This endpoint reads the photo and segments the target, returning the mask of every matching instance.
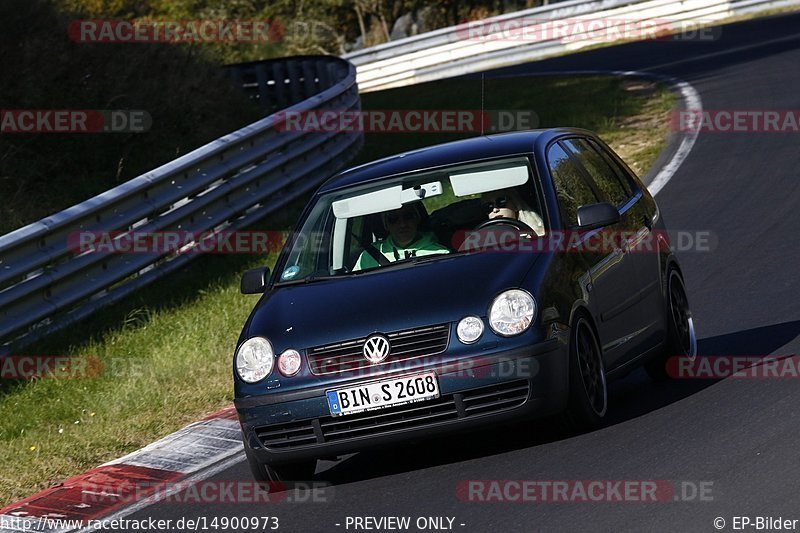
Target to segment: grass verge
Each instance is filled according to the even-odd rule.
[[[244,321],[257,299],[238,294],[240,272],[258,264],[274,264],[275,255],[266,257],[222,256],[200,258],[183,270],[157,282],[123,302],[65,332],[59,333],[20,354],[69,355],[98,363],[99,373],[87,379],[42,379],[26,382],[0,381],[0,506],[10,503],[58,481],[139,448],[211,412],[232,404],[231,354]],[[668,132],[668,117],[676,99],[668,89],[648,82],[602,77],[571,78],[519,78],[511,80],[486,80],[486,109],[531,110],[537,113],[541,126],[575,126],[596,130],[640,173],[649,167],[665,144]],[[418,107],[422,101],[431,109],[480,109],[480,82],[444,81],[363,96],[364,109],[393,109]],[[361,161],[401,151],[464,137],[470,134],[383,134],[368,134]],[[304,198],[262,224],[260,229],[287,229],[294,223]]]

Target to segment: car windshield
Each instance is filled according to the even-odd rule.
[[[518,231],[529,236],[543,236],[545,229],[540,189],[534,178],[535,174],[527,157],[518,157],[456,165],[410,175],[396,176],[330,192],[319,197],[296,235],[286,244],[291,248],[278,280],[286,283],[349,275],[423,261],[436,261],[471,251],[464,245],[465,237],[481,225],[495,218],[512,219],[520,223]]]

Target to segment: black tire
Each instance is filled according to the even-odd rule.
[[[245,452],[252,475],[256,481],[266,483],[271,483],[273,488],[277,484],[281,484],[289,489],[294,483],[310,481],[313,477],[316,467],[316,461],[312,461],[275,465],[268,465],[259,461],[245,443]]]
[[[607,414],[608,404],[607,386],[601,350],[593,329],[587,318],[579,315],[571,329],[570,338],[569,361],[569,404],[566,414],[567,423],[571,428],[579,430],[590,430],[601,426]]]
[[[666,303],[667,337],[664,350],[660,355],[646,364],[645,369],[652,379],[659,381],[671,378],[667,370],[668,360],[672,357],[677,356],[688,357],[693,360],[697,354],[697,346],[695,329],[683,279],[676,268],[670,267],[667,274]]]

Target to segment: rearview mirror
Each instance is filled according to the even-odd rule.
[[[611,225],[620,221],[620,214],[616,207],[606,202],[597,203],[580,206],[577,211],[578,225],[580,229],[587,230]]]
[[[260,268],[249,270],[244,273],[240,285],[240,290],[242,294],[261,294],[265,291],[270,272],[268,266]]]

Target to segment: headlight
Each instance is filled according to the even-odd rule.
[[[267,377],[272,371],[274,364],[274,355],[272,346],[267,339],[260,337],[253,337],[241,344],[236,353],[235,362],[236,370],[240,378],[247,383],[255,383]]]
[[[470,344],[476,342],[481,336],[484,330],[484,326],[483,322],[480,318],[473,316],[467,316],[460,321],[457,326],[457,336],[460,341],[465,344]]]
[[[281,374],[287,377],[291,377],[298,373],[301,365],[301,357],[298,351],[291,349],[286,349],[278,358],[278,368]]]
[[[513,289],[504,292],[497,296],[490,306],[489,315],[489,324],[492,330],[499,335],[508,337],[523,333],[533,322],[536,310],[535,302],[532,296],[525,291],[517,289]]]

